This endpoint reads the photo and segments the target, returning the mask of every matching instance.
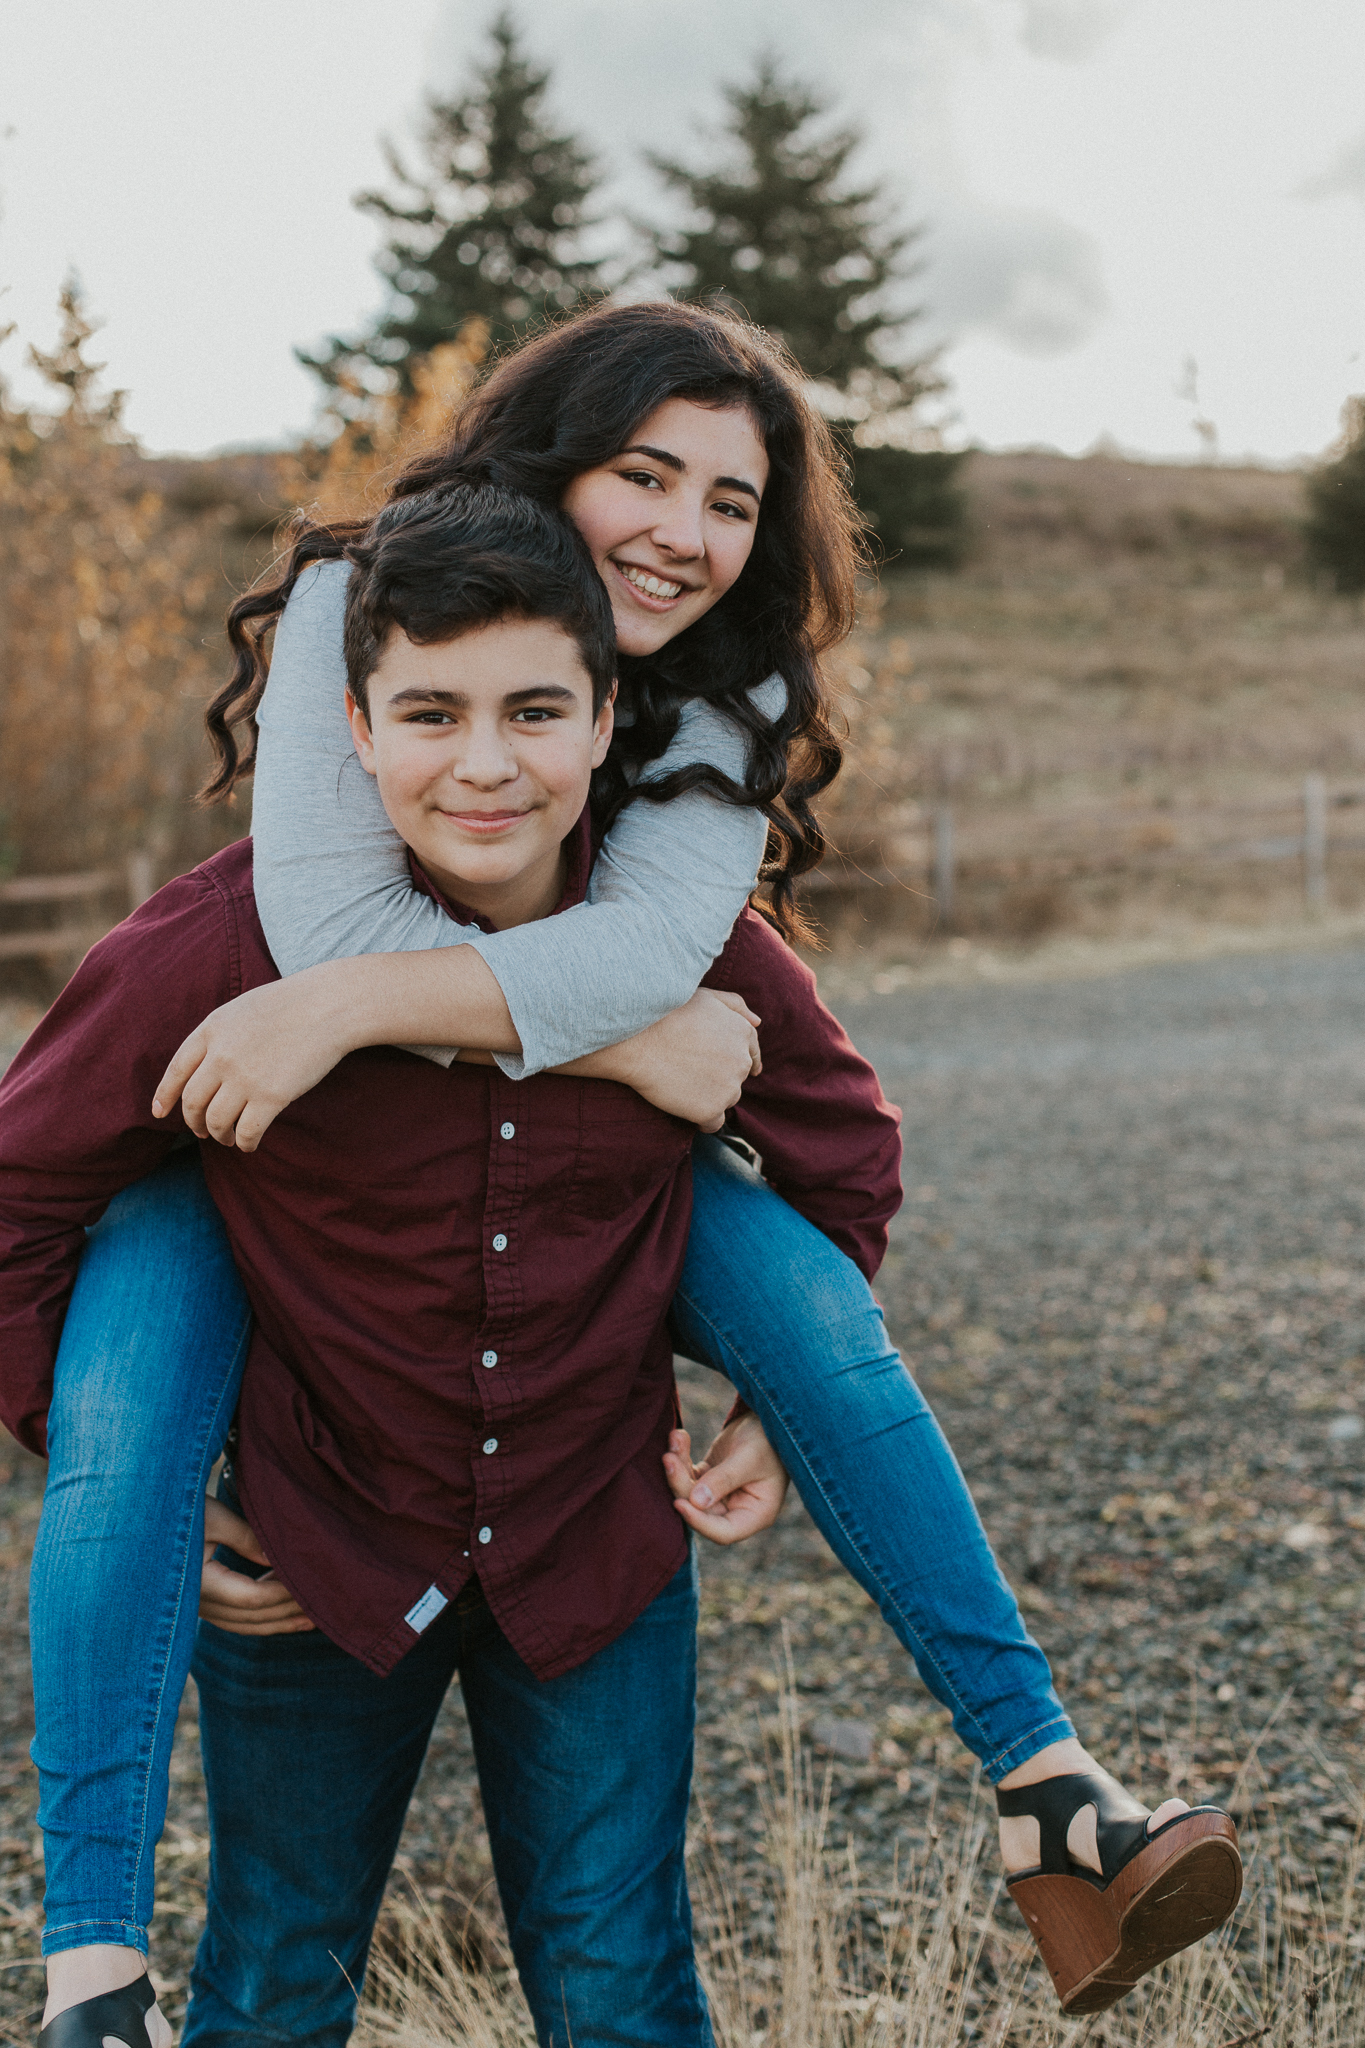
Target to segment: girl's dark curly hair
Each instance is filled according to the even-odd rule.
[[[833,781],[842,759],[818,657],[848,633],[853,621],[862,529],[833,436],[804,394],[798,369],[772,336],[726,311],[659,300],[590,311],[554,326],[498,362],[458,412],[448,441],[407,466],[392,485],[394,498],[462,483],[496,482],[558,507],[569,483],[628,448],[646,418],[672,398],[747,409],[758,427],[771,466],[750,557],[732,588],[699,620],[652,656],[619,658],[620,677],[636,716],[618,731],[592,795],[600,830],[632,799],[662,802],[700,786],[727,803],[760,807],[770,826],[765,872],[774,916],[788,937],[805,930],[794,900],[795,879],[817,865],[825,844],[810,802]],[[256,713],[269,669],[264,641],[307,564],[345,557],[366,525],[320,525],[301,513],[293,523],[281,574],[237,599],[227,616],[235,670],[206,712],[218,768],[201,793],[206,802],[224,797],[255,763]],[[748,737],[748,761],[743,785],[700,763],[640,784],[633,773],[663,752],[677,730],[682,702],[698,697],[724,711]],[[786,682],[786,709],[771,721],[755,706],[748,692],[775,672]]]

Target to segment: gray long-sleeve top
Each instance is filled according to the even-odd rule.
[[[502,989],[522,1044],[521,1056],[498,1055],[498,1064],[516,1080],[631,1037],[689,999],[722,947],[754,884],[765,845],[766,823],[758,809],[730,807],[705,792],[691,792],[662,805],[635,803],[616,819],[595,864],[585,903],[556,917],[490,935],[456,922],[413,886],[405,845],[388,819],[374,781],[358,764],[344,710],[343,624],[347,566],[330,562],[304,572],[277,627],[269,681],[259,712],[260,738],[253,803],[254,887],[261,922],[275,962],[284,975],[333,958],[471,944],[483,957]],[[695,699],[684,706],[676,738],[646,773],[657,778],[694,762],[707,762],[739,782],[745,770],[745,737],[724,715]],[[779,714],[786,697],[780,678],[771,678],[754,696],[769,717]]]

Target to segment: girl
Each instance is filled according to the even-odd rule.
[[[280,581],[239,601],[229,618],[237,671],[209,712],[220,763],[208,794],[223,795],[255,764],[236,736],[260,711],[254,854],[260,917],[284,979],[214,1013],[178,1053],[157,1094],[163,1112],[179,1098],[198,1136],[253,1149],[274,1116],[351,1050],[371,1042],[486,1049],[514,1077],[593,1055],[597,1072],[629,1076],[629,1049],[692,996],[764,866],[776,918],[795,933],[794,883],[823,850],[810,804],[839,766],[817,659],[852,621],[857,524],[828,434],[780,353],[761,331],[709,311],[657,303],[602,310],[565,323],[502,362],[459,416],[450,442],[404,472],[397,494],[490,478],[564,507],[583,533],[613,599],[625,715],[593,801],[606,835],[586,906],[545,923],[491,936],[455,925],[413,888],[401,844],[350,757],[340,631],[348,529],[302,528]],[[674,1310],[678,1347],[725,1372],[758,1418],[835,1553],[871,1594],[1000,1793],[1003,1862],[1068,2011],[1098,2010],[1230,1912],[1241,1880],[1231,1822],[1173,1800],[1150,1817],[1082,1749],[996,1564],[951,1452],[884,1331],[878,1306],[854,1266],[715,1138],[698,1138],[690,1254]],[[190,1654],[205,1485],[234,1408],[249,1315],[215,1216],[190,1160],[124,1196],[92,1235],[63,1335],[49,1429],[51,1476],[33,1569],[36,1741],[47,1857],[48,2048],[96,2048],[104,2035],[158,2048],[170,2037],[142,1979],[170,1741]],[[679,1440],[669,1473],[692,1521],[748,1479],[762,1438],[741,1428],[720,1466],[694,1474]],[[634,1083],[664,1106],[698,1117],[695,1092],[656,1074]],[[267,1590],[248,1627],[308,1626]],[[267,694],[263,638],[279,620]]]

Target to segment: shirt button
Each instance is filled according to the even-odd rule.
[[[495,1438],[489,1438],[484,1443],[482,1447],[484,1454],[489,1455],[495,1453],[498,1447],[498,1440]]]
[[[484,1526],[478,1532],[478,1539],[481,1544],[488,1544],[492,1539],[492,1531],[490,1526]]]
[[[509,1140],[513,1138],[515,1134],[515,1125],[510,1122],[504,1122],[500,1128],[500,1135],[503,1140]]]
[[[503,1233],[498,1233],[493,1236],[492,1245],[493,1250],[500,1253],[506,1250],[508,1243],[508,1237]]]
[[[486,1368],[491,1368],[496,1366],[498,1362],[498,1353],[494,1350],[490,1349],[484,1351],[481,1358],[482,1365]]]

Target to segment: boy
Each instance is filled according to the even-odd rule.
[[[621,1085],[557,1074],[515,1084],[490,1065],[438,1066],[389,1047],[352,1055],[276,1121],[255,1154],[206,1145],[203,1166],[256,1314],[230,1490],[314,1631],[261,1637],[204,1627],[195,1664],[213,1843],[208,1915],[185,2042],[345,2041],[374,1918],[437,1708],[457,1671],[470,1720],[495,1868],[521,1977],[543,2042],[710,2042],[693,1956],[682,1854],[692,1747],[696,1596],[688,1541],[659,1469],[676,1413],[666,1321],[689,1226],[688,1128]],[[610,739],[613,653],[606,594],[576,534],[556,515],[490,487],[391,506],[359,550],[347,597],[347,661],[356,752],[410,849],[418,883],[492,926],[549,916],[581,898],[590,861],[586,796]],[[210,1008],[276,975],[254,914],[248,841],[164,890],[91,954],[5,1080],[1,1150],[3,1419],[35,1448],[80,1234],[117,1189],[161,1162],[180,1118],[154,1119],[151,1098],[168,1056]],[[799,964],[763,922],[746,912],[707,981],[762,1008],[765,1062],[731,1118],[783,1193],[870,1273],[898,1201],[896,1119]]]

